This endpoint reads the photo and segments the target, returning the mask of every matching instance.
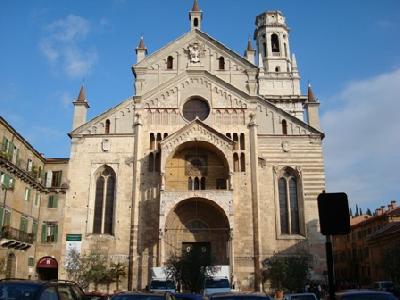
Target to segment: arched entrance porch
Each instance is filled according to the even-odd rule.
[[[203,252],[210,256],[214,265],[226,265],[230,264],[231,249],[230,236],[230,227],[228,219],[223,209],[214,202],[203,198],[190,198],[180,202],[168,213],[165,226],[164,247],[166,259],[172,254],[181,255],[183,251],[189,251],[194,248],[198,248]]]
[[[42,257],[38,262],[36,266],[36,269],[40,280],[57,280],[58,278],[58,263],[56,259],[48,256],[44,257]]]

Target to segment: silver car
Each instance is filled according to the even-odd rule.
[[[345,291],[336,293],[336,300],[397,300],[397,299],[392,293],[388,292],[379,291],[367,290],[352,290],[348,291]]]

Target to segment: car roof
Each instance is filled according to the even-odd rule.
[[[216,298],[229,296],[232,297],[241,297],[245,296],[258,297],[264,297],[269,298],[267,295],[260,292],[226,292],[222,293],[218,293],[210,295],[209,298]]]
[[[343,295],[360,294],[388,294],[392,295],[391,293],[382,291],[368,290],[348,290],[346,291],[341,291],[336,293],[336,295],[340,295],[339,296]]]
[[[304,296],[308,296],[310,295],[315,296],[315,293],[306,292],[304,293],[295,293],[285,294],[285,296],[302,296],[300,295]]]

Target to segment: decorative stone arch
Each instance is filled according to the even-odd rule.
[[[172,156],[178,148],[181,145],[187,142],[194,142],[199,141],[208,143],[226,160],[229,168],[229,173],[233,173],[233,159],[232,161],[233,142],[224,136],[205,125],[197,119],[186,126],[176,133],[169,136],[160,143],[161,149],[161,174],[165,174],[165,166],[168,158]],[[162,191],[163,189],[163,183],[162,185]]]
[[[164,196],[162,201],[160,204],[160,211],[159,228],[160,232],[164,232],[166,224],[167,217],[172,210],[181,202],[186,200],[191,199],[199,198],[208,201],[220,209],[225,215],[229,223],[230,228],[234,228],[234,212],[232,196],[232,191],[191,191],[193,192],[183,194],[179,192],[170,192]]]

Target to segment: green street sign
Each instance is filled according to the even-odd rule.
[[[66,241],[82,241],[82,234],[66,234]]]

